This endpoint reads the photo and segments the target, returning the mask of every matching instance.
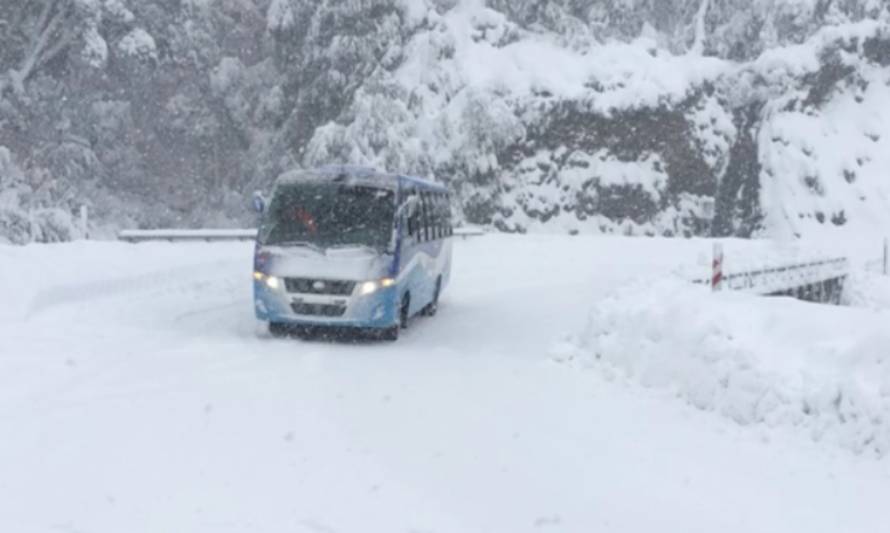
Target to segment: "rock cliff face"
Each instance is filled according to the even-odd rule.
[[[356,162],[440,179],[454,188],[461,217],[506,231],[597,232],[642,235],[800,235],[825,231],[869,231],[890,224],[890,5],[883,0],[191,0],[38,0],[28,3],[0,1],[0,237],[16,242],[66,239],[78,234],[70,215],[82,203],[93,207],[95,229],[133,226],[243,225],[251,222],[245,199],[287,167]]]
[[[380,88],[358,91],[348,120],[315,133],[311,162],[325,162],[338,154],[345,160],[404,168],[450,181],[459,194],[466,220],[510,231],[596,232],[653,235],[799,235],[836,227],[878,227],[890,221],[886,202],[890,124],[887,116],[889,35],[885,8],[877,5],[818,3],[796,12],[772,3],[677,3],[670,12],[690,15],[672,19],[645,2],[634,4],[623,20],[609,3],[489,2],[486,7],[470,1],[446,6],[424,19],[423,26],[404,47],[404,62],[380,83],[405,103],[390,113],[368,103]],[[734,43],[728,36],[760,20],[757,31]],[[374,149],[364,142],[374,132],[385,132],[386,141]],[[610,13],[606,26],[597,26],[597,13]]]

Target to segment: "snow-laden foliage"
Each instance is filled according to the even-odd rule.
[[[247,197],[287,168],[339,162],[359,163],[435,178],[452,186],[462,218],[510,231],[611,232],[670,235],[783,233],[798,234],[836,227],[860,227],[883,217],[886,184],[878,178],[890,133],[882,104],[890,60],[890,9],[881,0],[673,0],[654,2],[647,0],[190,0],[38,0],[0,3],[0,140],[18,164],[32,205],[69,212],[89,204],[98,227],[142,226],[239,225],[251,222]],[[850,152],[830,149],[842,139],[852,139]]]
[[[630,40],[644,33],[656,38],[661,46],[678,53],[697,49],[698,52],[738,60],[748,60],[773,47],[801,43],[824,26],[856,22],[867,18],[876,19],[887,15],[889,5],[881,0],[826,1],[819,0],[557,0],[546,2],[535,0],[487,0],[487,5],[507,14],[513,20],[527,28],[542,28],[567,36],[579,36],[582,43],[592,35],[599,43],[613,39]]]
[[[63,242],[81,235],[82,229],[76,228],[71,213],[63,209],[47,206],[56,203],[50,200],[54,193],[55,184],[46,182],[38,183],[31,181],[13,159],[11,152],[5,146],[0,146],[0,243],[24,244],[32,242]],[[41,173],[44,179],[50,178],[45,173]]]

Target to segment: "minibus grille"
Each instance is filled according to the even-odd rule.
[[[305,303],[295,303],[291,305],[295,314],[305,316],[334,317],[342,317],[345,313],[346,307],[342,305],[316,304]]]
[[[325,280],[306,278],[284,278],[286,290],[290,293],[343,296],[347,296],[351,295],[357,282],[351,281],[339,281]]]

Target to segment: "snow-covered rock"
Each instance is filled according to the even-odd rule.
[[[796,39],[784,34],[758,59],[740,63],[693,53],[676,53],[659,45],[658,31],[623,42],[612,41],[580,47],[565,42],[565,34],[526,23],[538,11],[468,0],[429,12],[426,26],[408,41],[400,67],[389,75],[389,98],[408,103],[389,113],[377,102],[379,81],[358,92],[341,117],[315,131],[308,165],[327,160],[379,165],[432,176],[449,183],[458,191],[464,216],[473,223],[489,224],[508,231],[551,231],[686,235],[712,231],[720,235],[807,234],[834,227],[864,231],[887,223],[886,181],[871,177],[885,166],[885,105],[888,71],[884,48],[890,39],[886,23],[870,18],[857,23],[841,16],[822,29],[810,28]],[[814,4],[775,11],[791,17],[786,25],[813,13]],[[716,201],[716,219],[708,220],[705,205]],[[383,135],[387,142],[367,143],[367,139]],[[842,152],[835,147],[850,138]]]

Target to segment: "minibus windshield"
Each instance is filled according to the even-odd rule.
[[[395,208],[393,191],[379,188],[338,184],[302,183],[282,186],[276,190],[260,230],[260,240],[262,244],[283,246],[299,244],[321,248],[356,246],[366,246],[381,250],[386,249],[392,236]]]

